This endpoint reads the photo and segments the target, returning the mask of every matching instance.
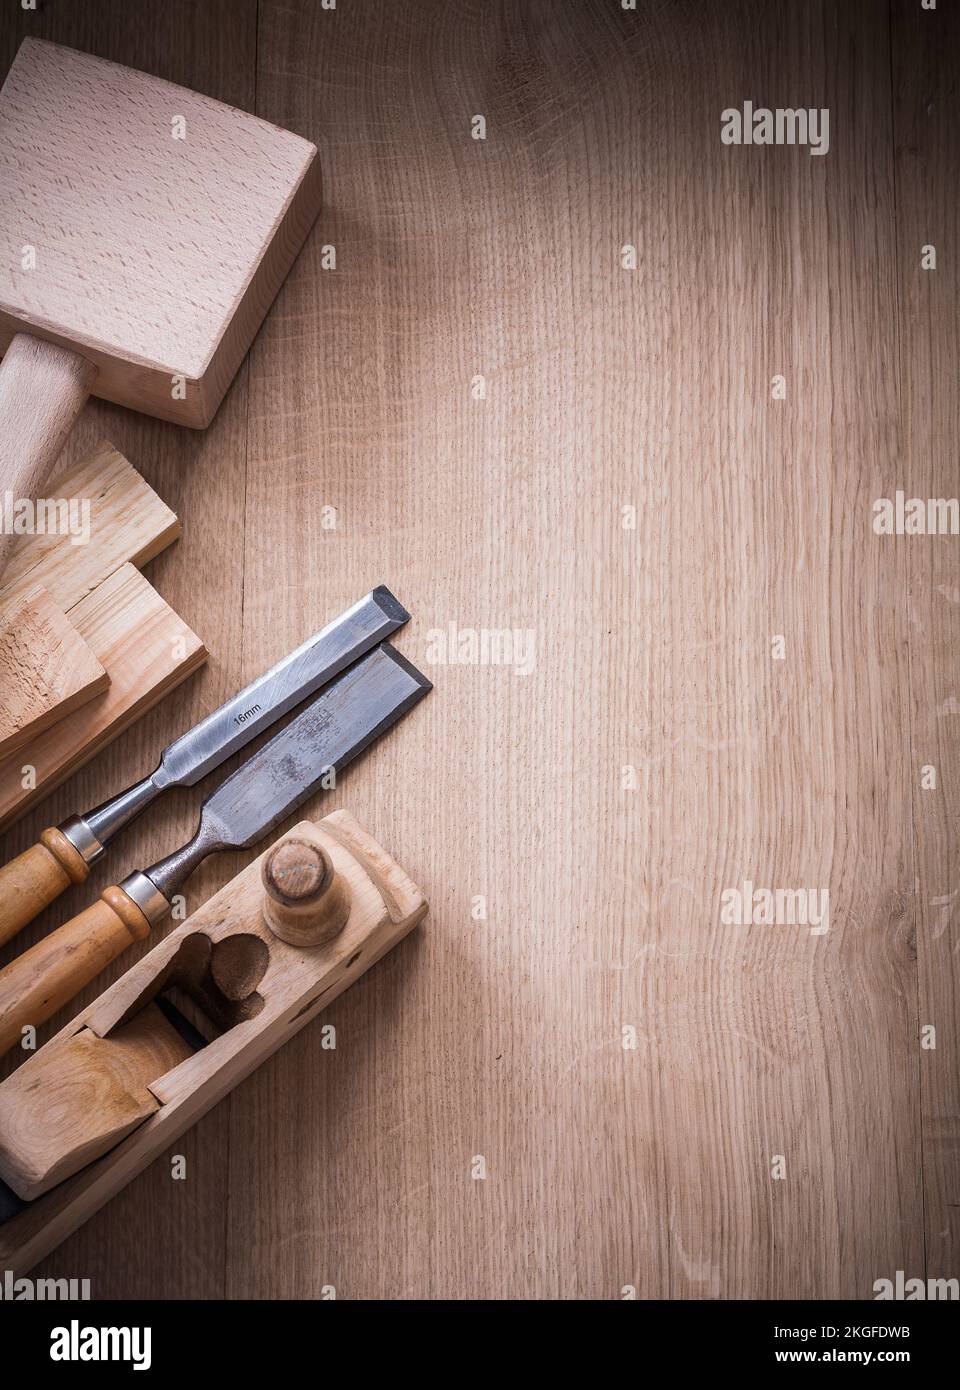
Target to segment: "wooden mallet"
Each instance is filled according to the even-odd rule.
[[[315,145],[244,112],[149,75],[45,41],[24,39],[0,93],[0,352],[0,487],[16,500],[36,498],[88,393],[191,428],[209,424],[320,209],[321,178]],[[0,534],[0,575],[15,537]]]

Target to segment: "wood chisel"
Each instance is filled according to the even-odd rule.
[[[411,616],[386,587],[379,586],[166,748],[154,773],[95,809],[45,830],[37,843],[0,870],[0,946],[9,940],[72,883],[82,883],[109,843],[167,788],[192,786],[361,657],[404,625]]]
[[[131,873],[120,885],[106,888],[99,901],[30,949],[0,972],[0,1056],[21,1038],[23,1028],[41,1024],[135,940],[143,939],[171,910],[173,898],[192,872],[207,856],[219,850],[248,848],[264,837],[321,786],[329,786],[339,771],[418,702],[432,687],[431,682],[385,642],[341,675],[329,688],[222,783],[204,802],[197,832],[190,842],[144,871]]]

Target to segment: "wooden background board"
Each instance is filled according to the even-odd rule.
[[[5,854],[145,771],[162,744],[376,582],[387,582],[416,615],[397,645],[426,667],[431,628],[533,629],[534,671],[454,664],[432,668],[436,692],[308,815],[346,806],[392,851],[432,904],[424,928],[330,1009],[336,1051],[311,1026],[182,1140],[186,1182],[162,1159],[46,1262],[44,1273],[91,1277],[95,1297],[315,1297],[331,1283],[342,1297],[621,1297],[870,1297],[879,1277],[960,1275],[960,1099],[958,1081],[960,570],[956,538],[876,538],[869,522],[877,496],[958,495],[957,169],[960,15],[902,0],[805,0],[798,4],[570,0],[394,5],[276,0],[58,0],[37,14],[3,12],[0,57],[8,65],[24,32],[80,46],[249,108],[319,143],[326,208],[215,421],[200,437],[96,402],[87,408],[70,450],[109,436],[183,519],[184,537],[149,576],[212,652],[208,667],[5,837]],[[831,152],[721,146],[720,112],[744,101],[831,108]],[[831,930],[720,924],[720,893],[745,880],[770,887],[829,886]],[[197,797],[180,793],[132,831],[83,896],[187,837]],[[189,888],[196,905],[245,862],[229,855],[204,866]],[[76,894],[30,930],[28,942],[81,904]],[[938,244],[937,272],[919,270],[925,243]],[[921,791],[922,766],[937,766],[938,788]],[[626,243],[638,247],[637,271],[620,268]],[[770,399],[774,374],[786,376],[786,400]]]

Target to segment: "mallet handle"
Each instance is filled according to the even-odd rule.
[[[34,500],[47,479],[69,433],[90,392],[98,370],[89,360],[63,347],[20,332],[13,337],[0,365],[0,494],[10,492],[15,503],[24,498]],[[0,530],[0,581],[16,537]]]

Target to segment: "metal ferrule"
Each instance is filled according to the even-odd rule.
[[[119,884],[120,889],[139,907],[152,927],[170,913],[171,904],[147,876],[139,871],[135,871]]]
[[[156,799],[162,789],[158,784],[158,777],[156,772],[88,813],[82,818],[94,837],[105,846],[123,829]]]
[[[102,856],[105,848],[84,818],[79,816],[72,816],[60,824],[57,828],[78,852],[88,866],[93,864]]]
[[[144,875],[164,897],[166,901],[171,902],[176,893],[194,870],[209,854],[224,847],[224,842],[213,826],[206,825],[202,817],[200,829],[191,841],[163,859],[148,867]]]

